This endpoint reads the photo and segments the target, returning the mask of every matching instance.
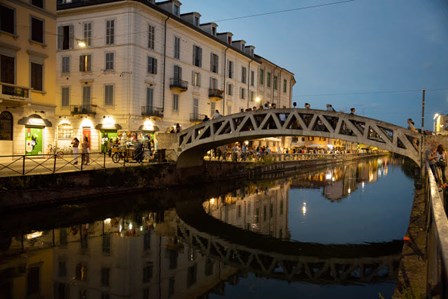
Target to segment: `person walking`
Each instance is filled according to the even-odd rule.
[[[72,160],[74,161],[73,163],[74,165],[78,164],[79,148],[79,140],[75,137],[74,137],[71,143],[73,150],[74,159]]]
[[[89,153],[90,151],[88,138],[89,137],[85,136],[82,145],[81,143],[82,151],[82,164],[87,165],[89,165],[90,161]]]
[[[437,147],[436,152],[437,156],[436,161],[436,166],[440,169],[441,173],[440,184],[442,185],[447,183],[445,172],[446,168],[446,161],[447,157],[446,156],[446,152],[442,144],[439,144]]]

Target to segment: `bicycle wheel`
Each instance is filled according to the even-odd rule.
[[[117,152],[112,155],[112,160],[114,163],[118,163],[120,160],[120,154]]]

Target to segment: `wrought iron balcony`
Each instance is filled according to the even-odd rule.
[[[190,122],[202,122],[204,119],[206,115],[205,114],[191,113],[190,116]]]
[[[224,90],[218,89],[211,89],[210,87],[209,92],[209,99],[212,101],[219,101],[223,99],[223,96]]]
[[[182,92],[184,92],[188,90],[188,82],[183,80],[181,80],[177,78],[171,78],[170,81],[170,89],[173,89]]]
[[[70,108],[71,106],[70,112],[71,110],[71,115],[91,115],[95,116],[96,114],[96,106],[92,105],[71,105]]]
[[[163,108],[159,107],[147,106],[142,106],[141,109],[141,115],[147,117],[155,117],[162,118],[163,116]]]
[[[0,83],[0,87],[1,93],[0,99],[3,100],[15,102],[21,102],[25,104],[29,103],[31,101],[30,94],[30,88],[22,87],[16,85],[4,83]]]

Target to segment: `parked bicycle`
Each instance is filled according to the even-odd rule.
[[[48,158],[50,158],[55,155],[58,158],[63,158],[64,154],[64,151],[56,146],[54,146],[51,144],[50,143],[47,147],[47,152]]]

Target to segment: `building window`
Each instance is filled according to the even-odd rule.
[[[179,59],[180,59],[180,39],[179,37],[175,37],[174,42],[174,58]]]
[[[270,87],[271,85],[271,73],[269,72],[267,72],[267,87]]]
[[[193,65],[197,66],[198,67],[202,67],[202,48],[201,48],[197,46],[193,46]]]
[[[283,93],[286,93],[287,91],[287,81],[285,78],[283,81]]]
[[[76,266],[75,272],[75,276],[76,280],[85,281],[87,280],[87,265],[83,263],[78,263]]]
[[[218,80],[215,78],[211,77],[210,80],[210,89],[216,89],[214,90],[218,89]]]
[[[259,76],[260,80],[260,85],[264,85],[264,70],[262,69],[258,70],[260,71],[260,78]]]
[[[27,280],[26,278],[27,284],[27,293],[26,291],[27,296],[31,297],[38,296],[40,293],[40,286],[41,282],[40,277],[40,270],[41,270],[39,266],[32,266],[28,269],[27,276]]]
[[[210,58],[210,70],[215,73],[218,73],[219,69],[219,58],[217,54],[211,53]]]
[[[86,46],[91,46],[92,36],[92,23],[90,22],[83,24],[83,41],[85,42]]]
[[[68,25],[66,26],[59,26],[58,29],[58,50],[64,50],[71,49],[73,48],[74,34],[73,25]]]
[[[43,65],[38,63],[31,62],[31,87],[35,90],[39,91],[43,91]]]
[[[104,234],[102,237],[102,251],[103,255],[110,255],[111,249],[111,239],[110,234]]]
[[[62,87],[61,90],[61,107],[69,107],[70,101],[70,88],[68,87]]]
[[[108,71],[114,70],[114,53],[106,53],[105,56],[105,70]]]
[[[107,20],[106,23],[106,45],[112,45],[116,42],[114,42],[115,28],[115,21],[113,20]]]
[[[0,81],[5,83],[14,84],[15,84],[15,57],[6,56],[0,54]]]
[[[58,264],[58,277],[66,277],[67,274],[66,263],[65,261],[59,261]]]
[[[179,84],[182,79],[182,68],[180,66],[176,65],[174,65],[173,74],[174,74],[174,78]]]
[[[105,96],[104,101],[105,105],[112,106],[114,103],[114,85],[105,85],[104,96]]]
[[[157,74],[157,59],[152,57],[148,56],[148,63],[147,72],[151,74]]]
[[[174,16],[175,14],[178,18],[180,15],[180,6],[176,4],[174,6]]]
[[[253,71],[251,71],[250,85],[253,86],[254,86],[255,76],[255,72]]]
[[[63,56],[62,59],[62,70],[61,70],[63,74],[66,74],[70,73],[70,57],[68,56]]]
[[[79,71],[82,72],[91,72],[91,64],[92,62],[91,55],[82,55],[80,56],[79,65]]]
[[[255,95],[254,91],[250,91],[250,101],[253,102],[255,97]]]
[[[228,61],[228,78],[233,78],[233,61]]]
[[[143,283],[147,283],[150,282],[151,279],[153,274],[153,263],[151,262],[147,262],[144,264],[143,273]]]
[[[151,25],[149,25],[148,28],[148,48],[150,49],[154,49],[155,43],[155,27]]]
[[[146,251],[150,250],[151,246],[151,236],[150,231],[145,231],[143,238],[143,250]],[[151,106],[152,108],[152,105]]]
[[[83,86],[82,91],[82,105],[83,110],[85,110],[90,111],[91,103],[91,86]]]
[[[241,72],[241,81],[242,83],[246,83],[247,77],[247,71],[246,67],[242,67]]]
[[[42,0],[33,0],[31,1],[32,5],[33,5],[40,8],[44,8],[44,1]]]
[[[0,140],[13,140],[13,117],[11,113],[6,111],[3,111],[5,112],[0,113]]]
[[[101,285],[106,287],[110,285],[110,268],[101,268]]]
[[[227,87],[227,94],[230,96],[234,95],[233,94],[233,86],[232,84],[228,84]]]
[[[67,123],[63,123],[63,124],[58,125],[57,131],[58,137],[58,139],[71,139],[73,135],[73,129],[72,125]]]
[[[192,85],[195,86],[200,87],[201,85],[201,80],[200,73],[198,72],[193,71],[192,74]]]
[[[197,98],[193,98],[193,114],[196,119],[199,117],[199,99]]]
[[[192,285],[196,283],[197,279],[197,266],[196,264],[189,267],[187,273],[187,287],[191,287]]]
[[[278,88],[278,78],[279,77],[275,76],[273,78],[273,86],[274,90],[277,90]]]
[[[149,88],[149,86],[146,91],[146,100],[147,112],[151,112],[153,109],[153,104],[154,92],[153,88]]]
[[[15,34],[15,10],[10,8],[3,5],[0,5],[0,31],[7,32],[11,34]]]
[[[179,106],[179,95],[175,94],[173,96],[172,110],[175,112],[178,112]]]
[[[40,43],[44,43],[44,22],[43,20],[32,17],[31,20],[31,40]]]
[[[241,88],[240,91],[240,97],[241,99],[245,99],[245,88]]]

